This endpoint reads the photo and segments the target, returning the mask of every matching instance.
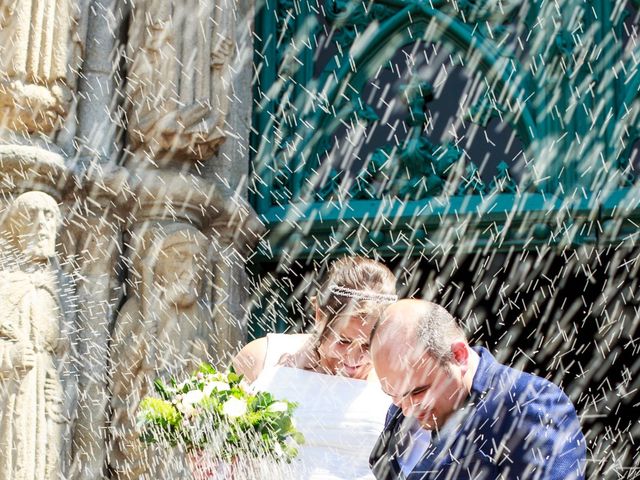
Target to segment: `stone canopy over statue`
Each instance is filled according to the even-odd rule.
[[[60,378],[60,361],[66,345],[61,336],[61,312],[56,274],[49,261],[55,256],[56,233],[61,221],[58,205],[52,197],[43,192],[27,192],[17,197],[10,205],[2,223],[2,245],[0,271],[0,373],[0,478],[16,480],[58,480],[60,473],[61,445],[65,420],[63,412],[63,390]]]

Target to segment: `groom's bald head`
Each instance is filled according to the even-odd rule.
[[[475,357],[455,319],[443,307],[430,302],[418,300],[403,300],[387,308],[370,339],[371,354],[374,366],[383,390],[402,411],[405,416],[413,416],[424,429],[431,430],[443,425],[469,393],[474,373]]]
[[[427,353],[441,363],[446,364],[452,360],[451,345],[457,341],[466,341],[464,332],[458,325],[454,317],[439,305],[428,301],[412,299],[404,299],[388,307],[372,331],[370,342],[371,353],[373,358],[383,355],[388,360],[407,356],[414,351],[418,354]]]

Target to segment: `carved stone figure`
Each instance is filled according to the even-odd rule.
[[[0,5],[0,109],[1,125],[20,131],[49,133],[59,124],[59,120],[66,114],[71,98],[72,84],[79,64],[80,48],[77,26],[78,11],[76,0],[1,0]]]
[[[130,141],[136,146],[144,145],[154,155],[163,151],[179,152],[189,158],[202,159],[211,155],[226,137],[225,122],[229,107],[228,100],[230,85],[229,64],[233,50],[233,6],[219,0],[135,0],[129,34],[128,57],[131,62],[129,69],[127,87],[129,134]]]
[[[3,246],[0,267],[0,375],[0,478],[16,480],[56,480],[60,477],[62,440],[65,422],[63,390],[59,374],[59,361],[67,347],[61,336],[61,311],[56,278],[48,260],[55,255],[55,240],[61,217],[57,203],[53,198],[43,192],[28,192],[18,196],[10,206],[4,221],[2,233]]]
[[[153,450],[143,447],[135,431],[135,413],[140,399],[150,393],[153,381],[159,377],[181,376],[190,371],[206,358],[212,330],[211,321],[199,299],[204,287],[204,266],[207,238],[193,226],[173,224],[167,227],[153,228],[138,238],[133,260],[133,274],[129,284],[134,286],[134,291],[122,308],[116,322],[111,351],[112,441],[110,464],[117,479],[159,478],[164,476],[158,473],[159,464],[168,462],[154,461]]]

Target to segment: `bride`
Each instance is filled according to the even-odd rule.
[[[299,403],[294,415],[296,426],[305,436],[306,440],[292,466],[294,478],[319,480],[342,479],[373,479],[368,464],[368,457],[384,424],[385,415],[391,400],[380,389],[370,358],[368,340],[372,328],[385,306],[396,301],[395,289],[396,279],[392,272],[381,263],[361,257],[343,257],[332,264],[325,280],[312,301],[315,311],[316,330],[311,334],[269,334],[246,345],[234,359],[234,367],[248,379],[256,390],[269,391],[275,396]]]

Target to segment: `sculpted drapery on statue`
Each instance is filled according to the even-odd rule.
[[[55,129],[68,110],[80,56],[80,43],[77,37],[77,0],[1,0],[0,5],[0,111],[2,119],[0,125],[19,131],[49,133]]]
[[[145,151],[156,159],[158,152],[175,152],[192,159],[207,159],[227,137],[225,122],[229,107],[228,99],[230,87],[229,64],[233,51],[233,8],[222,0],[136,0],[133,4],[128,46],[129,69],[127,87],[129,138],[134,146],[145,145]]]
[[[60,477],[61,444],[65,420],[63,412],[63,390],[59,375],[59,363],[66,346],[61,337],[61,313],[56,276],[49,262],[55,255],[55,240],[61,217],[57,203],[53,198],[43,192],[27,192],[17,197],[10,206],[2,225],[2,246],[0,270],[0,374],[0,478],[16,480],[54,480]]]
[[[116,323],[111,350],[111,403],[113,414],[111,425],[112,445],[109,462],[117,479],[157,478],[159,465],[154,465],[153,453],[142,446],[135,431],[135,413],[140,399],[149,393],[156,377],[180,376],[192,370],[206,357],[212,331],[210,316],[201,302],[204,286],[207,239],[198,229],[185,224],[172,225],[152,228],[134,239],[132,270],[128,284],[135,290],[121,309]]]

